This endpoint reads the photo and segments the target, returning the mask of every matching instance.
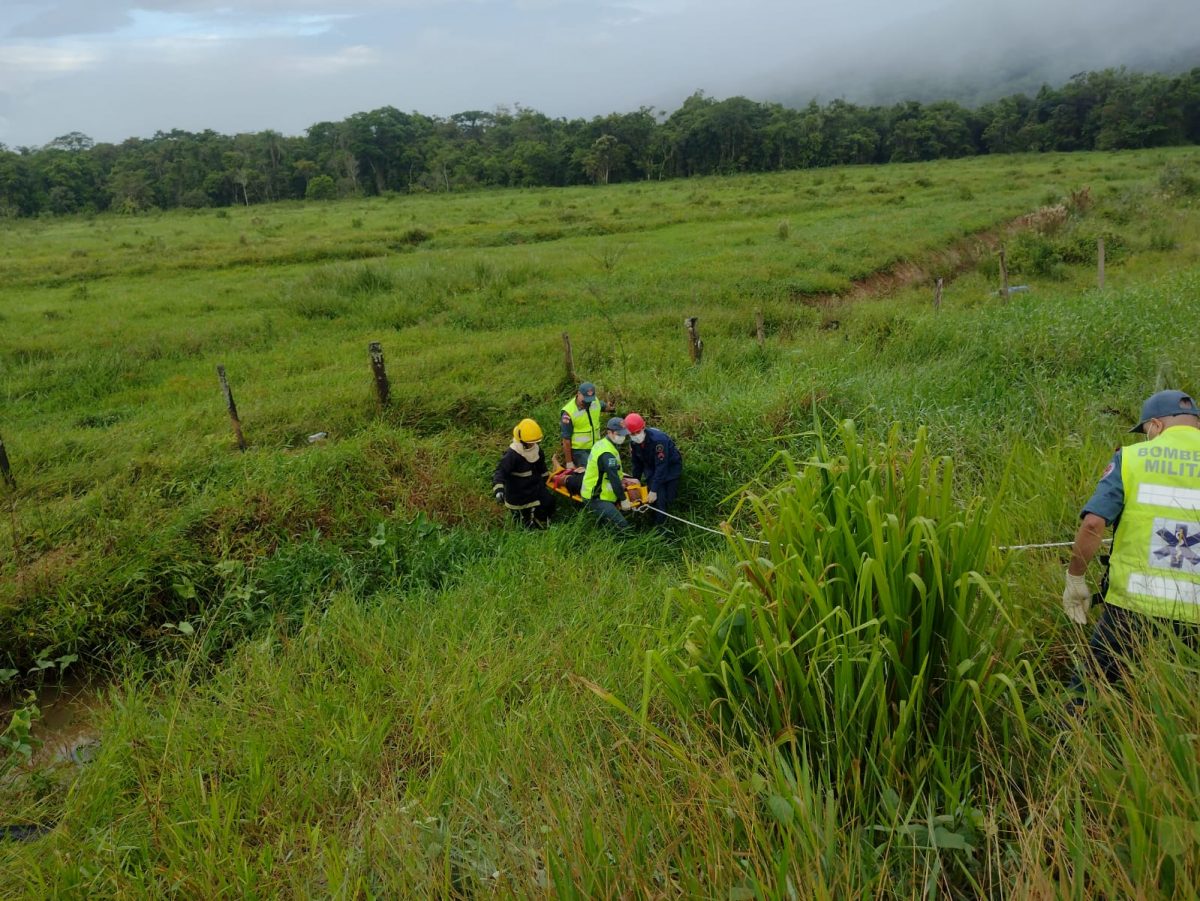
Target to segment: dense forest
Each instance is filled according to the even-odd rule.
[[[1078,74],[1058,89],[1044,85],[1033,98],[1019,93],[972,110],[951,101],[865,106],[838,100],[797,109],[735,97],[719,101],[698,92],[667,116],[649,108],[588,119],[555,119],[528,108],[469,111],[442,118],[386,107],[311,126],[301,138],[270,131],[232,135],[174,130],[116,144],[96,143],[80,132],[65,135],[40,148],[0,148],[0,217],[217,206],[395,192],[451,191],[490,186],[552,186],[868,163],[917,161],[992,153],[1126,149],[1200,142],[1200,67],[1171,77],[1113,69]]]

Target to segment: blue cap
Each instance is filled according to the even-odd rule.
[[[596,399],[596,386],[590,382],[585,382],[579,385],[578,392],[584,399],[585,404],[589,404]]]
[[[1147,422],[1153,419],[1160,419],[1180,415],[1187,415],[1200,417],[1200,411],[1191,397],[1183,391],[1175,390],[1164,390],[1156,393],[1146,400],[1142,407],[1140,420],[1138,424],[1129,431],[1136,433],[1144,433],[1144,428]]]
[[[631,433],[625,426],[622,417],[613,417],[608,420],[606,429],[620,435],[627,436]]]

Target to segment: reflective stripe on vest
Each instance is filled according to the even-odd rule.
[[[583,409],[579,409],[573,398],[563,406],[562,411],[570,415],[573,430],[571,438],[572,449],[585,450],[591,448],[603,433],[601,426],[601,402],[597,399]]]
[[[607,476],[599,470],[599,458],[606,453],[610,453],[616,458],[618,465],[618,476],[623,478],[623,473],[620,469],[621,458],[615,445],[606,436],[598,440],[590,455],[586,467],[580,496],[586,501],[592,499],[599,481],[599,499],[615,503],[617,499]]]
[[[1125,502],[1114,540],[1107,602],[1142,614],[1191,622],[1200,622],[1200,429],[1184,426],[1172,426],[1150,441],[1125,447],[1122,453],[1122,474]]]

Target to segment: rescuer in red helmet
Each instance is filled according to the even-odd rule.
[[[646,426],[644,418],[634,411],[624,418],[624,427],[630,431],[629,442],[632,461],[632,475],[648,487],[647,503],[653,508],[655,525],[665,525],[667,517],[663,515],[674,504],[682,471],[682,457],[673,440],[663,431]]]

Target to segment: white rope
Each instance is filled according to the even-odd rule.
[[[1000,551],[1014,551],[1034,549],[1073,547],[1075,542],[1061,542],[1034,544],[1007,546],[1002,546],[997,549]],[[1101,544],[1111,544],[1111,539],[1103,539]]]
[[[700,530],[725,537],[730,537],[729,533],[716,529],[704,526],[655,507],[649,503],[638,506],[638,511],[642,513],[652,510],[666,517]],[[1003,546],[996,548],[1001,552],[1074,547],[1074,541],[1058,542]],[[769,541],[751,538],[734,533],[733,537],[737,537],[749,544],[770,545]],[[1103,539],[1102,544],[1111,544],[1111,539]]]
[[[653,510],[662,515],[697,529],[724,537],[730,537],[729,534],[723,531],[704,526],[662,510],[647,503],[639,506],[638,510],[643,513],[649,510]],[[747,543],[763,545],[769,545],[770,542],[739,535],[734,535]]]

